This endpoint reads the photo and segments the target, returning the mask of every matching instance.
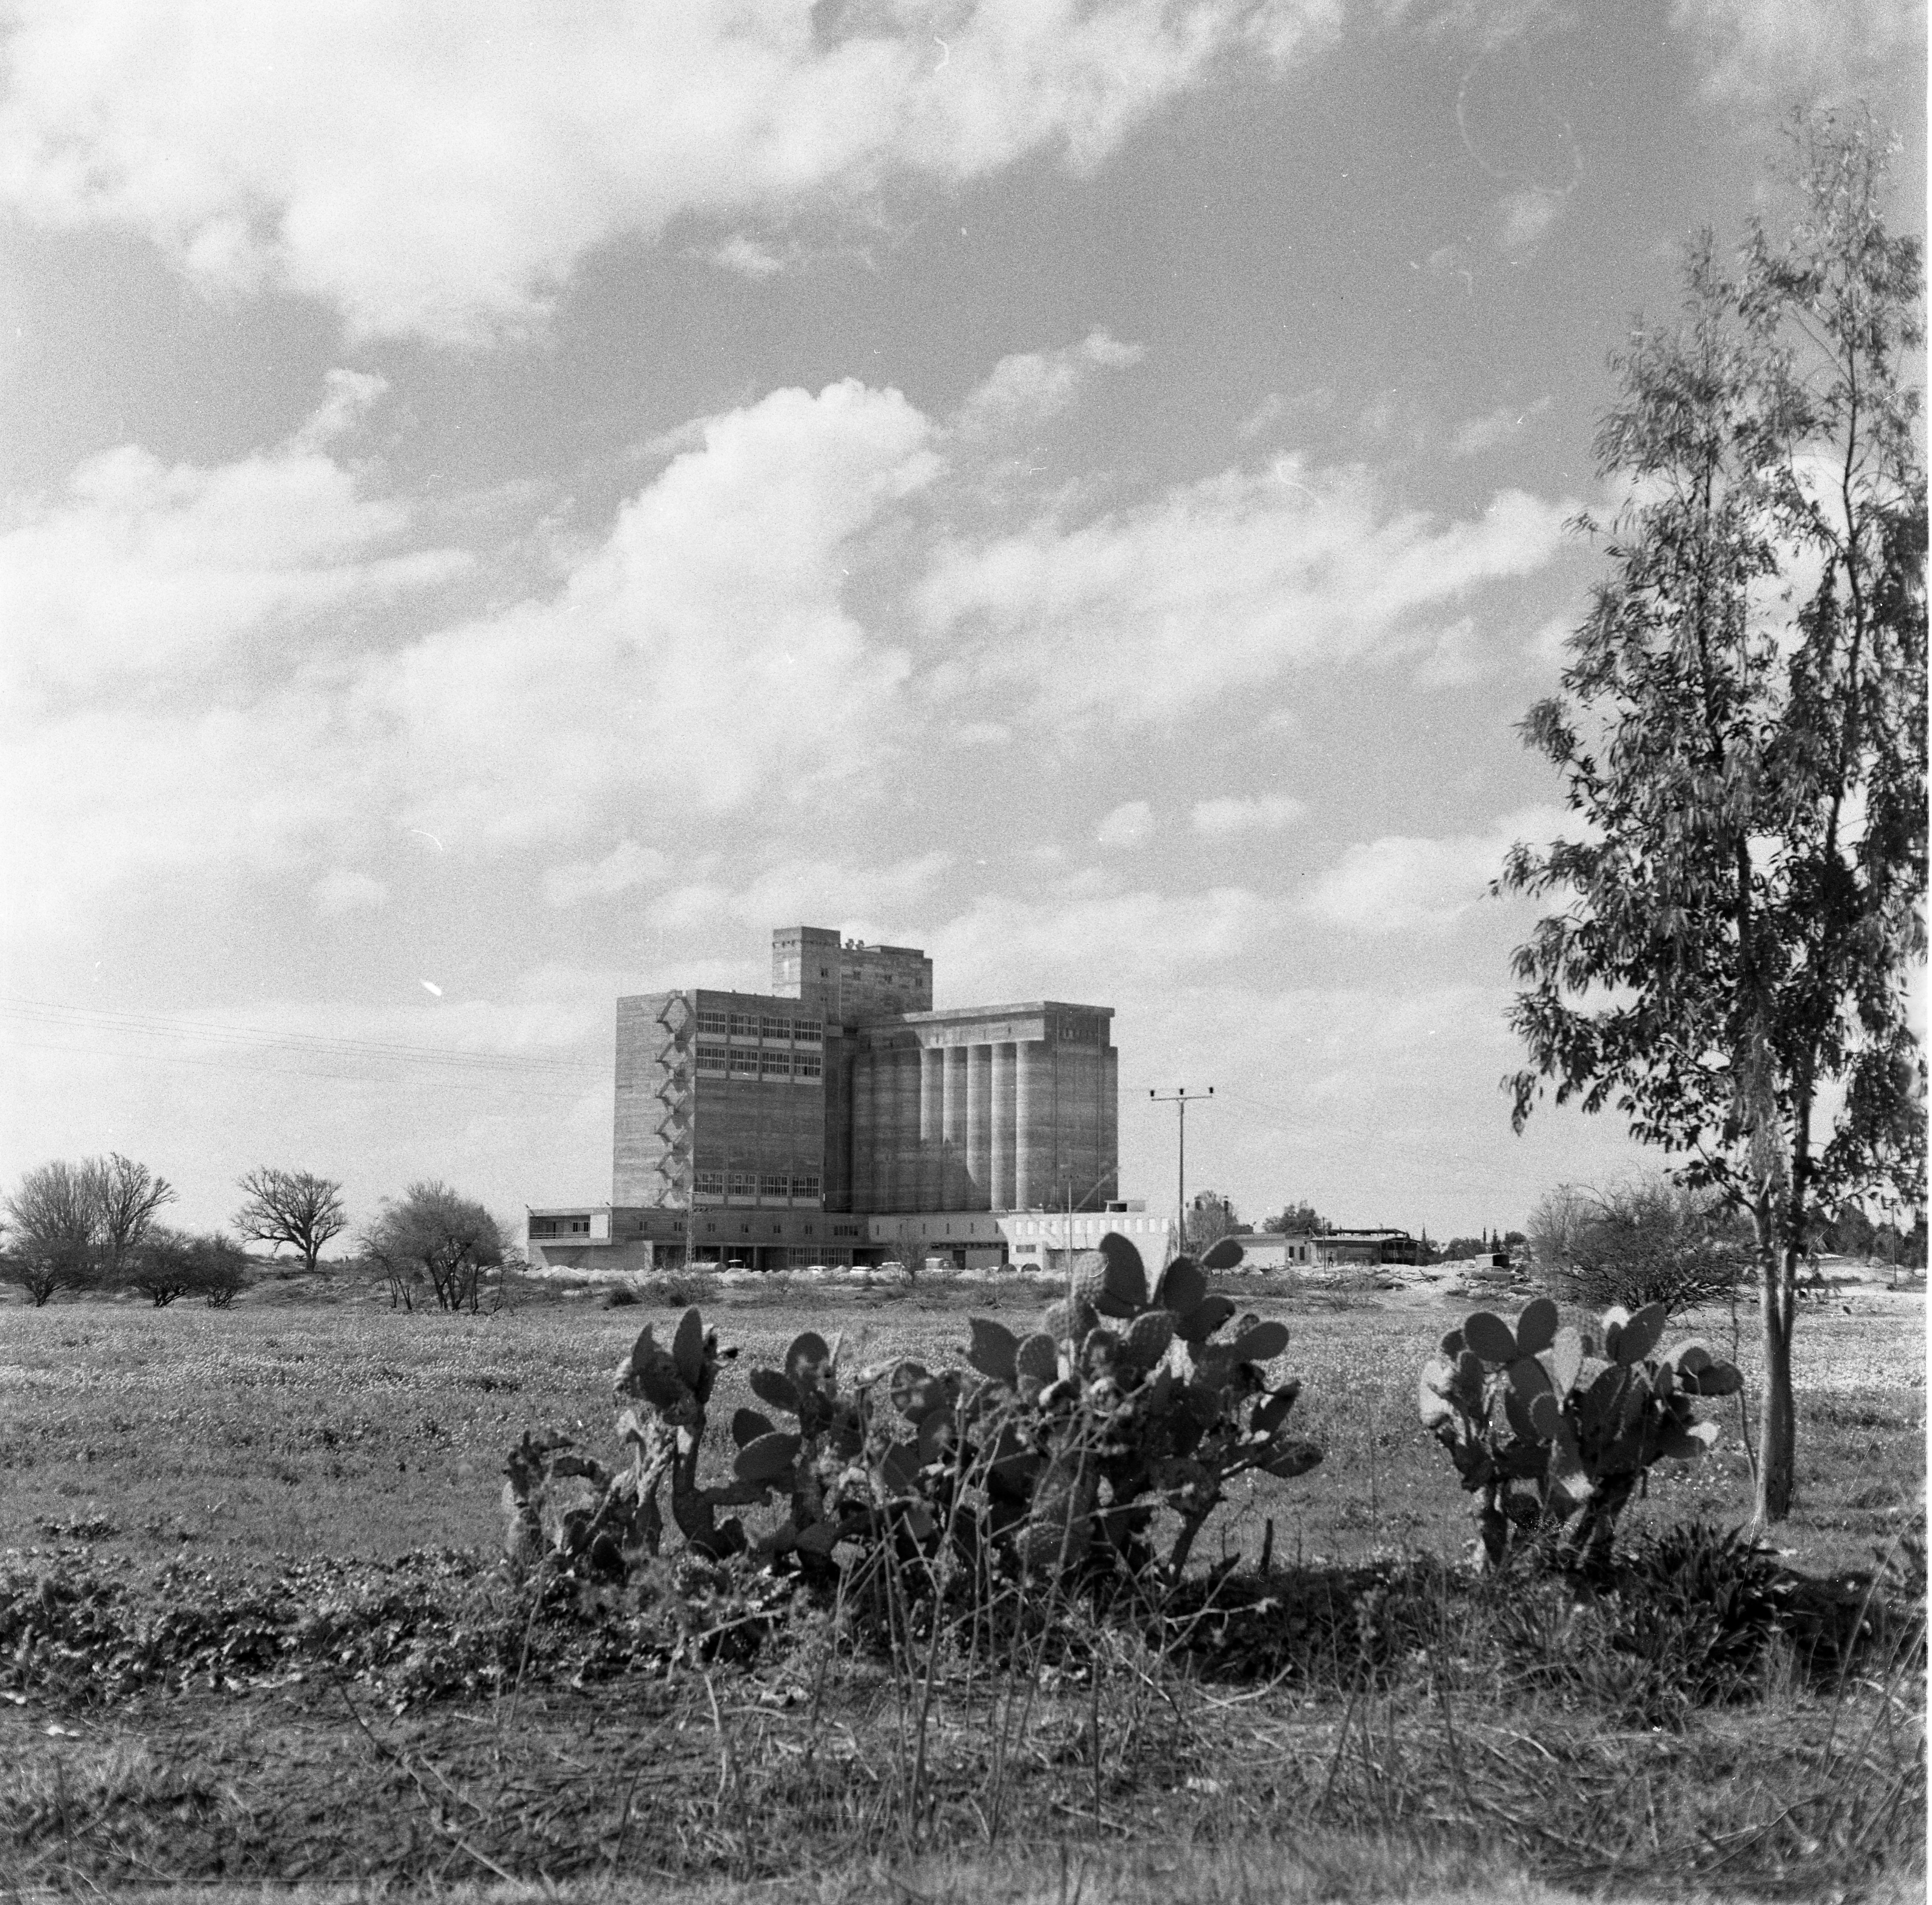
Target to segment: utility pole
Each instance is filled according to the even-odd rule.
[[[1176,1252],[1181,1255],[1186,1250],[1185,1155],[1185,1111],[1188,1102],[1214,1097],[1214,1088],[1211,1086],[1204,1091],[1189,1092],[1185,1088],[1178,1088],[1174,1092],[1164,1094],[1150,1088],[1148,1095],[1153,1102],[1173,1102],[1177,1106],[1178,1135],[1178,1155]]]

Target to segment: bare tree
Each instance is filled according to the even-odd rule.
[[[25,1172],[18,1186],[4,1202],[10,1233],[4,1253],[0,1253],[0,1279],[22,1288],[34,1307],[44,1306],[59,1288],[85,1287],[94,1280],[98,1266],[100,1214],[93,1163],[75,1166],[56,1160]]]
[[[177,1193],[165,1179],[116,1152],[104,1160],[89,1160],[82,1166],[98,1206],[100,1270],[110,1287],[120,1281],[124,1265],[146,1237],[158,1210],[177,1200]]]
[[[338,1182],[309,1173],[263,1166],[245,1174],[238,1182],[248,1198],[232,1220],[242,1237],[266,1243],[275,1249],[285,1244],[302,1253],[304,1270],[313,1273],[322,1246],[345,1228],[347,1220]]]

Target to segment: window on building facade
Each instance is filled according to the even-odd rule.
[[[759,1195],[768,1197],[784,1197],[789,1195],[788,1178],[784,1174],[763,1174],[758,1178]]]
[[[766,1040],[787,1040],[791,1036],[790,1021],[782,1018],[766,1016],[761,1018],[760,1026],[761,1036]]]
[[[817,1198],[820,1194],[820,1180],[817,1174],[794,1174],[790,1179],[790,1194],[796,1198]]]
[[[800,1054],[795,1057],[793,1064],[793,1075],[800,1078],[817,1079],[823,1075],[821,1059],[816,1054]]]
[[[734,1012],[730,1014],[729,1022],[730,1034],[735,1037],[755,1037],[758,1030],[758,1021],[755,1015]]]
[[[700,1171],[695,1174],[695,1190],[698,1196],[723,1196],[725,1193],[725,1174],[722,1171]]]
[[[758,1076],[760,1054],[755,1050],[741,1050],[734,1048],[730,1053],[730,1070],[734,1076]]]
[[[712,1010],[700,1010],[698,1015],[698,1029],[700,1034],[724,1036],[728,1035],[729,1029],[728,1015],[724,1012]]]
[[[724,1074],[728,1070],[728,1054],[726,1048],[721,1046],[709,1046],[700,1043],[697,1048],[696,1068],[700,1074]]]
[[[789,1054],[767,1050],[760,1054],[760,1072],[761,1076],[767,1077],[788,1077],[793,1067]]]
[[[728,1195],[735,1198],[748,1198],[754,1194],[755,1178],[752,1174],[734,1172],[728,1174]]]
[[[822,1024],[820,1020],[801,1018],[793,1021],[793,1037],[796,1042],[818,1042],[821,1040]]]

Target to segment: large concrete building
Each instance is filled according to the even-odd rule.
[[[993,1220],[1017,1213],[1120,1209],[1118,1196],[1118,1057],[1110,1042],[1111,1008],[1046,1000],[934,1011],[932,961],[918,948],[860,944],[827,929],[796,926],[774,932],[770,993],[682,989],[618,1000],[612,1201],[602,1210],[532,1210],[530,1244],[546,1260],[633,1266],[683,1260],[747,1262],[758,1267],[873,1260],[924,1246],[967,1261],[1003,1260],[1019,1241],[1016,1227]]]

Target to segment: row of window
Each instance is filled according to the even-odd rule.
[[[821,1180],[818,1174],[780,1174],[700,1170],[695,1173],[695,1190],[698,1196],[746,1198],[758,1196],[815,1199],[820,1196]]]
[[[793,1018],[736,1012],[701,1010],[698,1013],[698,1029],[700,1034],[724,1037],[819,1043],[822,1041],[823,1022],[816,1018]]]
[[[818,1053],[789,1052],[757,1048],[748,1049],[700,1044],[696,1048],[696,1070],[700,1074],[754,1078],[790,1078],[802,1080],[818,1080],[822,1076],[822,1059]]]

